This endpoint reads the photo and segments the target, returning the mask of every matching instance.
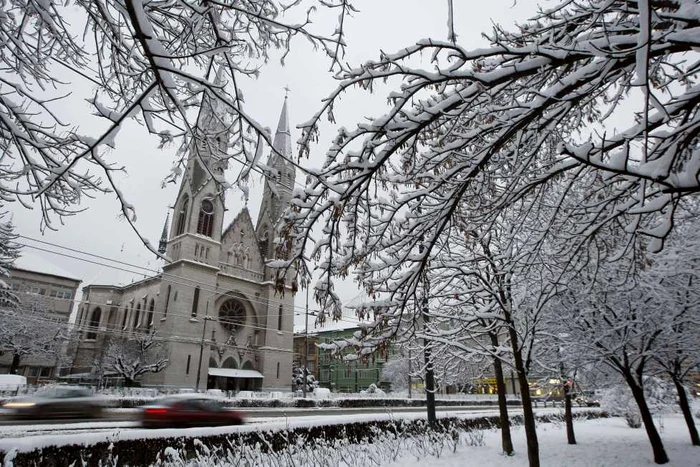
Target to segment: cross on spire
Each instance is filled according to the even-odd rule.
[[[283,88],[285,92],[285,99],[289,98],[288,97],[288,95],[291,90],[288,86],[288,85]]]

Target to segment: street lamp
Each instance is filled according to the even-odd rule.
[[[195,391],[199,391],[200,380],[201,378],[201,370],[203,355],[204,346],[206,329],[206,325],[207,321],[214,318],[208,316],[208,310],[209,300],[207,300],[206,305],[203,327],[200,345],[200,352],[198,364],[196,383],[195,387]]]
[[[309,284],[307,284],[306,293],[305,320],[305,334],[304,355],[303,378],[303,383],[302,387],[303,391],[303,398],[305,399],[307,395],[308,369],[307,371],[308,363],[308,331],[309,309]]]

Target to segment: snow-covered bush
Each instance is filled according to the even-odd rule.
[[[294,392],[301,391],[303,392],[304,372],[304,367],[294,364],[293,369],[293,375],[292,388]],[[312,372],[306,370],[306,392],[313,392],[315,388],[319,387],[319,383],[316,379]]]
[[[380,395],[382,396],[387,394],[381,389],[376,386],[377,385],[373,383],[365,390],[363,390],[359,393],[364,394],[371,394]]]
[[[602,391],[601,403],[601,407],[614,416],[623,417],[630,428],[640,428],[642,424],[641,414],[628,386],[623,384],[618,384]],[[644,379],[644,386],[645,398],[652,414],[660,414],[675,410],[676,406],[676,400],[675,390],[670,382],[654,377],[648,377]]]
[[[623,417],[630,428],[641,428],[641,416],[636,403],[628,387],[624,385],[616,385],[603,391],[601,399],[601,407],[613,416]]]

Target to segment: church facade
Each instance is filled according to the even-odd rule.
[[[226,159],[222,157],[227,145],[227,128],[214,103],[205,96],[198,120],[198,128],[207,130],[197,143],[190,146],[187,165],[175,203],[171,226],[166,222],[160,247],[167,259],[160,274],[125,286],[91,285],[85,287],[76,322],[80,336],[71,349],[73,361],[71,373],[103,371],[108,376],[107,353],[112,344],[154,331],[168,363],[162,371],[142,374],[141,385],[179,388],[239,390],[290,390],[292,381],[294,299],[290,288],[283,294],[275,293],[274,272],[265,262],[275,259],[274,234],[278,222],[291,198],[295,176],[295,167],[275,152],[291,157],[291,139],[285,98],[268,165],[277,176],[266,179],[258,217],[255,223],[245,207],[225,229],[223,219],[226,208],[222,184]]]

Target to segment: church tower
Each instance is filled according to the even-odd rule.
[[[266,164],[272,169],[273,173],[265,182],[262,201],[256,227],[256,232],[262,254],[267,261],[275,258],[275,248],[274,239],[281,220],[281,217],[291,200],[296,174],[296,167],[291,163],[292,153],[292,145],[287,106],[287,96],[284,101],[273,143],[273,149]]]
[[[205,92],[197,121],[196,136],[190,143],[188,149],[188,160],[174,208],[166,256],[171,261],[188,260],[204,263],[217,268],[225,207],[224,202],[224,171],[226,167],[226,152],[228,141],[229,123],[220,103]],[[221,77],[218,73],[215,84],[221,84]]]

